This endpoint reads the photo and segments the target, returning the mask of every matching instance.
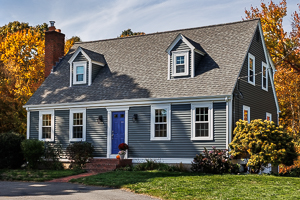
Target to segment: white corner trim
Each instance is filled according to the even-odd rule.
[[[129,106],[119,106],[115,107],[110,107],[106,108],[107,110],[107,158],[111,158],[116,156],[111,152],[112,146],[112,140],[111,136],[112,128],[112,112],[117,111],[124,111],[125,113],[125,134],[124,141],[127,145],[128,143],[128,114]],[[125,156],[125,158],[128,158],[128,153],[126,153]]]
[[[269,69],[267,64],[263,62],[262,61],[261,69],[261,73],[262,71],[261,76],[261,81],[262,79],[261,84],[262,84],[261,87],[263,90],[268,91],[268,75],[269,77],[268,72],[269,70],[267,69]],[[263,70],[264,66],[266,70],[265,75],[266,73],[266,87],[263,87],[263,81],[264,77],[263,74]]]
[[[86,110],[85,108],[82,108],[78,109],[70,109],[69,116],[69,141],[72,142],[86,141]],[[83,128],[82,133],[82,138],[73,138],[73,113],[83,113],[83,126],[82,124]]]
[[[229,116],[230,118],[229,114],[230,104],[227,100],[226,103],[226,147],[224,148],[229,149],[229,132],[230,134],[229,127]],[[230,99],[229,101],[231,101]]]
[[[194,59],[195,55],[195,50],[194,52],[195,49],[195,47],[192,51],[191,49],[191,78],[194,78],[195,74],[195,61],[194,63],[195,57]]]
[[[44,111],[39,111],[39,140],[44,141],[50,141],[50,142],[54,141],[54,116],[55,118],[54,114],[54,110],[42,110]],[[43,115],[45,114],[51,114],[51,136],[50,140],[49,138],[42,138],[42,131]]]
[[[228,117],[229,119],[228,124],[229,122],[228,126],[229,134],[229,139],[228,143],[230,144],[232,140],[233,133],[232,126],[233,117],[232,110],[232,102],[233,96],[231,96],[231,97],[228,103],[229,103],[228,108],[229,113]],[[229,151],[229,147],[228,145],[228,149]]]
[[[171,60],[170,62],[171,58],[171,56],[172,55],[168,54],[168,73],[167,80],[170,80],[170,75],[171,77],[170,72],[171,74],[170,69],[172,67],[171,64]]]
[[[213,121],[213,102],[200,102],[196,103],[192,103],[191,106],[191,140],[197,140],[202,141],[213,140],[214,136],[213,126],[214,122]],[[208,111],[209,135],[208,137],[197,137],[196,138],[195,133],[196,127],[195,129],[195,124],[196,118],[195,120],[196,112],[196,108],[200,108],[201,107],[208,107]]]
[[[30,111],[27,111],[27,131],[26,138],[29,139],[30,137]]]
[[[150,140],[152,141],[156,141],[171,140],[171,105],[169,104],[153,104],[155,105],[151,105],[151,121],[150,136]],[[164,109],[168,112],[166,114],[167,120],[166,125],[167,123],[167,137],[155,137],[155,110],[157,109]]]

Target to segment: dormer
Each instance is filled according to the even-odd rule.
[[[169,46],[166,51],[168,54],[168,79],[187,78],[193,78],[195,75],[195,68],[199,63],[201,59],[201,58],[206,54],[202,51],[198,49],[201,48],[199,44],[185,37],[181,34],[179,34],[175,39]]]
[[[70,87],[78,85],[86,85],[90,86],[97,75],[101,68],[102,67],[104,67],[106,63],[103,55],[83,48],[82,47],[78,47],[71,58],[69,59],[70,69]]]

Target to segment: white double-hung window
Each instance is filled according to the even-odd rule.
[[[84,84],[88,83],[86,81],[87,74],[86,76],[87,72],[87,63],[86,61],[82,61],[80,62],[73,62],[73,84]]]
[[[185,76],[189,75],[189,55],[189,51],[174,51],[176,52],[172,52],[173,55],[172,60],[173,64],[172,71],[172,76]]]
[[[255,58],[252,54],[248,53],[248,83],[255,85]]]
[[[39,140],[46,141],[54,141],[54,110],[49,110],[45,111],[39,111]]]
[[[69,125],[70,125],[69,129],[70,131],[69,135],[70,141],[85,141],[86,139],[86,109],[71,109],[70,112],[70,120]]]
[[[152,105],[151,108],[151,135],[150,139],[153,140],[171,140],[171,115],[170,105],[168,104],[165,104],[161,105]]]
[[[191,138],[193,140],[213,140],[213,108],[212,103],[193,103],[191,106],[191,114],[192,124],[191,131],[192,129]]]

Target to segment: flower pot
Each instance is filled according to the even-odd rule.
[[[124,159],[125,158],[125,154],[121,154],[120,157],[120,159]]]

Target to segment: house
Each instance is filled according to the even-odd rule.
[[[118,145],[123,142],[129,144],[129,150],[126,156],[136,162],[147,158],[156,159],[166,163],[191,163],[192,159],[206,147],[211,150],[212,145],[219,149],[226,149],[231,141],[235,122],[239,120],[266,119],[278,122],[279,109],[273,81],[275,70],[264,41],[260,20],[256,19],[224,24],[156,33],[139,36],[76,43],[67,55],[63,57],[64,35],[52,25],[46,34],[45,73],[46,79],[26,104],[27,114],[27,138],[53,142],[60,142],[64,148],[72,142],[87,141],[95,146],[95,158],[114,158],[118,152]]]

